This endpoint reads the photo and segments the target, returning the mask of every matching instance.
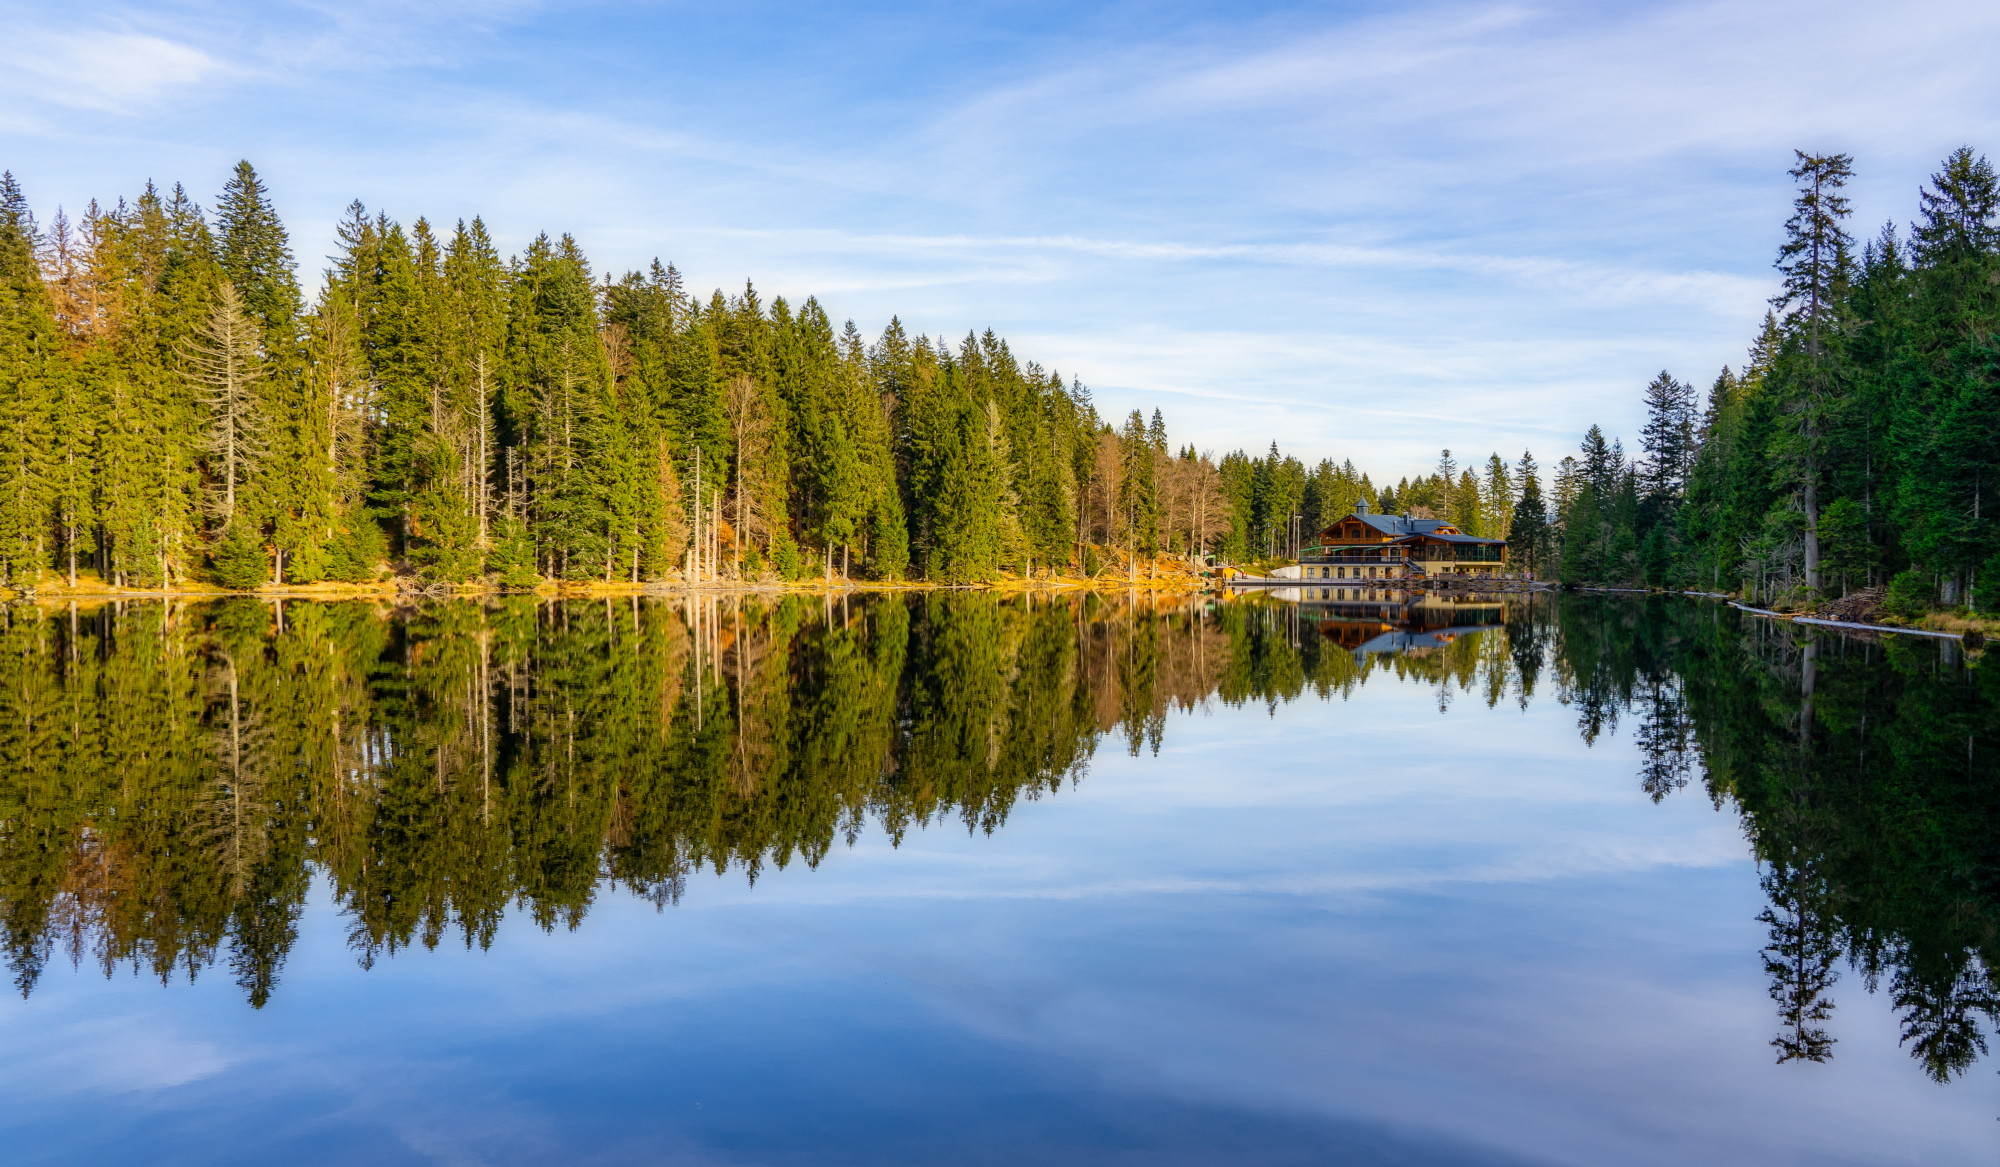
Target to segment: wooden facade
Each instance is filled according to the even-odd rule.
[[[1301,552],[1302,579],[1310,581],[1396,580],[1442,576],[1491,576],[1505,573],[1507,557],[1506,541],[1467,535],[1447,521],[1370,514],[1366,504],[1320,531],[1317,543]]]

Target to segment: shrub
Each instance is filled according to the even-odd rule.
[[[1903,618],[1913,618],[1921,615],[1932,607],[1933,589],[1927,574],[1914,570],[1898,573],[1889,583],[1884,606],[1892,613]]]
[[[1771,601],[1771,609],[1782,612],[1815,611],[1819,597],[1814,590],[1799,584],[1787,589]]]
[[[247,523],[234,523],[211,549],[211,566],[217,581],[227,588],[246,590],[268,581],[270,565],[261,540]]]
[[[329,558],[326,548],[316,544],[307,544],[296,549],[289,554],[285,562],[285,575],[290,582],[296,584],[313,584],[328,578]]]
[[[381,564],[387,554],[387,540],[379,525],[359,508],[344,518],[340,528],[326,549],[325,578],[352,583],[370,582],[378,576]]]
[[[1972,590],[1972,606],[1981,613],[1991,613],[2000,612],[2000,554],[1995,554],[1979,569],[1975,586]]]
[[[497,582],[501,587],[531,589],[541,583],[536,568],[536,556],[533,541],[524,524],[510,517],[501,520],[496,529],[494,546],[488,564],[497,574]]]
[[[773,536],[771,554],[773,565],[779,574],[787,581],[797,581],[803,572],[803,562],[797,545],[780,533]]]

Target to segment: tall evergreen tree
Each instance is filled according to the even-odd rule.
[[[59,332],[36,258],[38,235],[34,219],[15,177],[0,173],[0,474],[4,474],[4,492],[0,494],[0,574],[7,582],[39,576],[45,544],[44,528],[55,487],[49,448],[51,407],[60,395]]]
[[[1540,575],[1548,563],[1552,541],[1550,526],[1540,484],[1538,468],[1530,452],[1525,450],[1514,471],[1514,479],[1520,483],[1520,496],[1514,504],[1508,536],[1510,555],[1520,567],[1533,575]]]
[[[1790,441],[1784,443],[1797,485],[1804,519],[1804,582],[1810,590],[1820,587],[1819,502],[1828,409],[1844,375],[1840,338],[1844,316],[1852,240],[1843,225],[1850,212],[1848,201],[1838,193],[1852,176],[1851,158],[1845,154],[1811,155],[1796,151],[1797,164],[1789,173],[1800,185],[1776,265],[1784,278],[1782,290],[1772,301],[1781,313],[1799,366],[1784,378],[1785,408],[1796,420]]]

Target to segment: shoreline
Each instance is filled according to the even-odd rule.
[[[368,584],[269,585],[240,590],[198,584],[168,588],[119,588],[81,583],[73,588],[64,583],[26,587],[0,587],[0,603],[59,603],[131,601],[207,601],[241,597],[265,600],[383,601],[394,603],[515,596],[561,599],[774,595],[838,595],[867,592],[979,591],[1006,594],[1109,594],[1139,592],[1194,595],[1227,590],[1226,582],[1176,575],[1137,580],[1078,577],[1033,580],[1010,577],[979,583],[938,583],[922,581],[843,580],[806,582],[721,580],[692,583],[671,580],[642,582],[545,582],[533,588],[509,588],[487,584],[412,585],[400,580]]]

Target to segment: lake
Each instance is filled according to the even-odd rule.
[[[1588,595],[1495,597],[1317,591],[1235,601],[935,592],[834,597],[455,601],[416,606],[258,601],[5,609],[0,621],[0,899],[13,1000],[0,1005],[0,1141],[7,1163],[292,1164],[1946,1164],[1991,1162],[2000,1145],[2000,1091],[1986,1053],[2000,995],[1985,958],[2000,954],[2000,669],[1939,640],[1811,632],[1691,598]]]

